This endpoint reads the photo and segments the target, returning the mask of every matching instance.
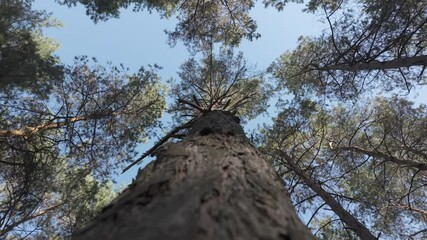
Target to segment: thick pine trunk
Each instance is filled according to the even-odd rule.
[[[244,240],[263,239],[301,240],[314,238],[306,227],[299,219],[287,195],[282,181],[268,163],[260,157],[258,152],[249,142],[240,126],[230,114],[220,111],[213,111],[203,115],[195,124],[186,138],[180,142],[167,144],[158,151],[157,159],[140,172],[133,184],[100,215],[95,220],[93,224],[75,235],[73,239],[134,239],[155,240],[182,239],[188,240],[197,239],[240,239]]]

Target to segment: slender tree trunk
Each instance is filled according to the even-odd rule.
[[[406,167],[413,167],[419,169],[417,170],[427,171],[427,163],[418,162],[409,160],[402,160],[390,155],[377,151],[371,151],[357,147],[349,146],[351,147],[340,147],[336,149],[339,150],[348,150],[353,151],[364,154],[374,157],[382,158],[386,161],[392,162],[399,165]]]
[[[108,117],[113,117],[125,113],[124,111],[120,112],[116,111],[109,112],[100,113],[102,112],[96,112],[86,115],[82,116],[70,117],[55,117],[62,120],[57,122],[57,119],[53,119],[52,121],[32,127],[27,127],[20,129],[4,130],[0,129],[0,137],[23,137],[28,136],[39,133],[39,132],[53,129],[57,129],[66,126],[70,124],[79,122],[83,121],[94,120],[100,119]]]
[[[282,181],[271,166],[259,156],[258,152],[249,142],[240,126],[230,113],[219,111],[213,111],[205,114],[194,124],[187,137],[180,142],[167,144],[158,151],[157,159],[140,172],[128,189],[95,219],[93,224],[82,231],[74,235],[74,239],[131,239],[158,240],[183,239],[187,240],[198,239],[239,239],[243,240],[258,239],[301,240],[314,238],[306,226],[300,221],[288,197]]]
[[[363,240],[374,240],[378,239],[369,231],[364,224],[357,220],[353,215],[343,208],[341,204],[336,201],[328,192],[324,190],[320,184],[319,184],[298,167],[294,162],[292,158],[283,152],[282,157],[284,158],[283,163],[304,180],[304,181],[316,194],[320,196],[323,200],[333,211],[337,216]]]
[[[381,70],[394,69],[415,66],[427,66],[427,55],[417,56],[404,58],[392,59],[394,60],[379,62],[381,61],[374,61],[366,63],[345,64],[339,65],[333,65],[324,67],[322,70],[335,70],[350,71],[373,70]]]

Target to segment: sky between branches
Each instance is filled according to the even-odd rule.
[[[74,56],[83,55],[97,58],[100,63],[112,62],[117,65],[121,63],[130,68],[131,73],[137,71],[139,67],[156,64],[164,68],[158,72],[164,82],[172,78],[178,80],[177,72],[181,64],[188,59],[189,54],[184,46],[180,44],[172,48],[167,45],[167,36],[164,32],[164,29],[172,30],[177,22],[172,19],[161,19],[157,13],[139,12],[132,12],[131,9],[122,10],[119,19],[111,19],[106,22],[100,22],[96,24],[85,14],[85,9],[81,6],[69,8],[50,1],[35,0],[34,9],[42,9],[53,13],[53,17],[63,22],[63,27],[56,29],[46,29],[44,35],[58,41],[61,47],[56,53],[64,63],[71,64]],[[242,51],[249,65],[257,71],[263,71],[277,58],[284,52],[296,48],[298,36],[316,36],[327,26],[317,20],[320,19],[315,15],[302,12],[303,4],[288,4],[283,12],[279,12],[272,8],[266,9],[259,1],[251,14],[256,21],[261,38],[252,42],[244,40],[238,50]],[[124,174],[117,175],[115,179],[119,185],[128,184],[136,174],[138,167],[142,167],[149,162],[148,158],[140,165],[131,169]],[[268,117],[260,117],[250,122],[246,128],[253,129],[256,125],[270,120],[275,115],[274,108],[270,108]],[[427,90],[417,91],[419,95],[416,101],[422,103],[427,103]],[[139,152],[143,152],[154,144],[156,139],[152,139],[148,142],[138,147]],[[166,126],[171,117],[166,115],[163,120]]]

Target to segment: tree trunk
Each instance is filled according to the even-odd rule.
[[[205,114],[194,124],[188,135],[180,142],[167,144],[158,151],[156,159],[140,172],[134,182],[107,208],[95,219],[93,224],[82,231],[74,235],[73,239],[142,239],[146,240],[193,239],[240,239],[244,240],[257,239],[301,240],[314,238],[308,229],[299,219],[288,197],[282,181],[271,166],[259,156],[259,152],[253,147],[245,136],[243,130],[231,114],[221,111],[213,111]]]
[[[393,69],[404,68],[404,67],[408,68],[414,66],[427,66],[427,55],[422,55],[420,56],[409,57],[403,58],[399,58],[388,61],[382,61],[384,62],[377,61],[373,61],[366,63],[345,64],[337,65],[326,66],[321,70],[334,70],[351,71],[356,72],[354,71],[368,70],[366,71],[377,70],[382,70]]]
[[[427,163],[418,162],[409,160],[405,160],[399,159],[391,155],[387,154],[377,151],[370,151],[362,148],[350,146],[348,147],[340,147],[335,150],[346,150],[353,151],[364,154],[368,155],[368,156],[380,158],[384,159],[384,161],[388,161],[404,167],[412,167],[416,168],[421,171],[427,171]]]
[[[282,152],[282,156],[284,160],[282,158],[283,164],[287,166],[300,177],[301,177],[304,181],[310,188],[315,193],[322,198],[322,199],[343,222],[359,236],[361,240],[375,240],[377,239],[364,224],[357,220],[351,213],[344,209],[342,205],[337,201],[326,191],[322,187],[322,186],[309,176],[296,165],[291,157],[289,157],[286,153]]]

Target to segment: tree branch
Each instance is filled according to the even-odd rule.
[[[423,163],[407,160],[402,160],[390,155],[375,151],[371,151],[356,147],[350,147],[339,147],[335,150],[347,150],[354,151],[374,157],[378,157],[384,159],[385,161],[389,161],[399,165],[414,167],[420,170],[425,171],[427,170],[427,163]]]

